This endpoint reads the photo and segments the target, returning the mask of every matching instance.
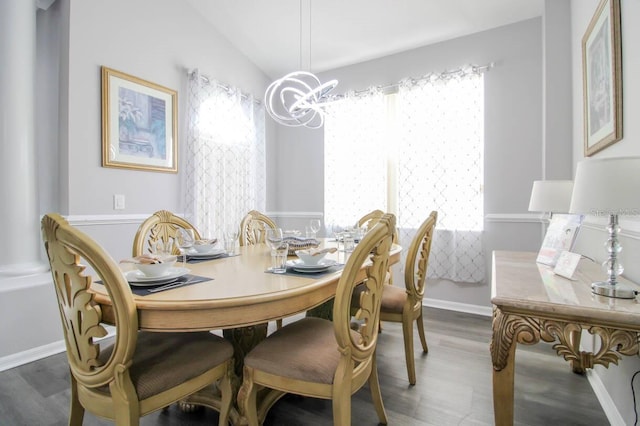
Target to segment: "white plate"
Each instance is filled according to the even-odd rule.
[[[323,271],[329,268],[338,264],[338,262],[334,260],[330,259],[324,259],[318,262],[318,264],[313,265],[309,265],[305,264],[302,260],[298,259],[296,260],[287,261],[286,265],[296,271],[301,272],[318,272]]]
[[[142,272],[135,270],[129,271],[125,273],[125,277],[130,284],[137,286],[152,286],[162,284],[166,284],[176,280],[181,277],[189,273],[189,269],[181,267],[174,267],[169,269],[168,274],[161,277],[153,277],[153,278],[145,276]]]
[[[194,259],[208,259],[218,257],[226,253],[226,251],[222,248],[213,248],[208,252],[200,253],[192,249],[186,252],[187,256]]]

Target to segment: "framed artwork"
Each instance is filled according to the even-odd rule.
[[[585,156],[590,156],[610,145],[622,139],[622,99],[621,56],[620,11],[620,0],[601,0],[582,40],[584,99],[584,146]]]
[[[583,220],[583,216],[574,214],[554,214],[551,219],[542,244],[535,262],[551,266],[555,266],[559,258],[563,251],[571,251],[575,242],[576,237]]]
[[[101,70],[102,80],[102,167],[110,167],[177,173],[177,92],[153,83],[103,66]]]

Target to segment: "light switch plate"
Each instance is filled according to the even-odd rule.
[[[122,194],[114,194],[113,202],[114,204],[114,210],[124,210],[125,208],[125,196]]]

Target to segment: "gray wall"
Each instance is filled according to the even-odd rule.
[[[339,79],[338,94],[350,90],[361,90],[373,85],[391,84],[407,77],[418,77],[433,71],[442,71],[470,63],[480,65],[495,63],[495,67],[485,74],[485,240],[487,268],[489,274],[491,253],[494,249],[537,250],[540,243],[541,225],[536,215],[531,215],[527,211],[532,182],[542,178],[544,164],[542,150],[543,135],[542,118],[543,108],[542,19],[537,18],[367,62],[326,72],[319,76],[322,81],[334,78]],[[303,221],[302,212],[312,215],[323,211],[323,186],[323,134],[322,130],[294,129],[279,127],[278,134],[277,158],[281,165],[277,185],[279,191],[277,201],[278,210],[284,212],[300,212],[300,216],[291,215],[281,218],[281,223],[292,227]],[[490,280],[488,276],[486,282],[479,284],[456,284],[448,282],[431,282],[426,295],[433,303],[470,305],[457,307],[464,309],[482,306],[488,312],[490,305]],[[558,154],[564,161],[564,173],[569,175],[571,171],[570,149],[566,148],[566,154]],[[567,28],[569,16],[565,14],[561,25]],[[570,123],[565,120],[563,132],[570,132]],[[569,75],[569,62],[560,72]],[[564,93],[565,101],[571,95],[567,89]]]
[[[623,111],[623,139],[592,157],[598,158],[640,155],[640,122],[637,118],[640,113],[640,82],[637,77],[640,73],[640,56],[638,52],[640,36],[640,28],[637,24],[640,13],[640,3],[633,0],[621,0],[622,61]],[[574,171],[577,162],[584,158],[583,141],[583,92],[581,40],[598,5],[599,0],[571,0],[572,77],[573,135],[572,141]],[[612,424],[634,424],[634,405],[630,385],[632,375],[640,369],[640,360],[636,357],[624,357],[618,366],[611,365],[609,370],[597,365],[595,369],[595,384],[604,386],[607,396],[601,402],[606,411],[612,413]],[[640,251],[640,223],[637,219],[621,218],[621,227],[623,231],[620,239],[623,249],[620,257],[625,269],[624,276],[636,282],[640,282],[640,263],[637,258]],[[576,251],[602,261],[605,257],[603,245],[607,238],[604,229],[605,223],[588,217],[578,236]]]

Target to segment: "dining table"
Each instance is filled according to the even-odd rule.
[[[243,356],[267,336],[267,322],[286,318],[312,310],[332,301],[344,266],[350,254],[341,250],[326,255],[325,259],[335,261],[335,266],[319,273],[307,273],[288,269],[283,275],[270,272],[271,259],[270,248],[265,244],[242,246],[232,255],[225,255],[212,259],[190,259],[183,265],[188,269],[187,284],[163,291],[152,292],[145,289],[132,287],[134,300],[137,308],[139,329],[156,332],[186,332],[219,330],[235,347],[235,376],[232,381],[236,393],[242,382]],[[215,389],[205,389],[180,404],[185,411],[201,404],[219,410],[219,398]],[[104,323],[113,324],[115,319],[111,301],[104,286],[93,282],[91,289],[94,293],[94,301],[101,306]],[[234,425],[245,424],[246,420],[235,402],[229,418]],[[402,247],[394,243],[390,251],[389,266],[400,261]],[[338,243],[332,239],[320,239],[319,249],[337,247]],[[125,273],[133,269],[133,264],[120,264]],[[360,271],[361,279],[366,278],[364,264]],[[290,260],[298,258],[294,254]],[[175,266],[183,266],[181,261]]]

